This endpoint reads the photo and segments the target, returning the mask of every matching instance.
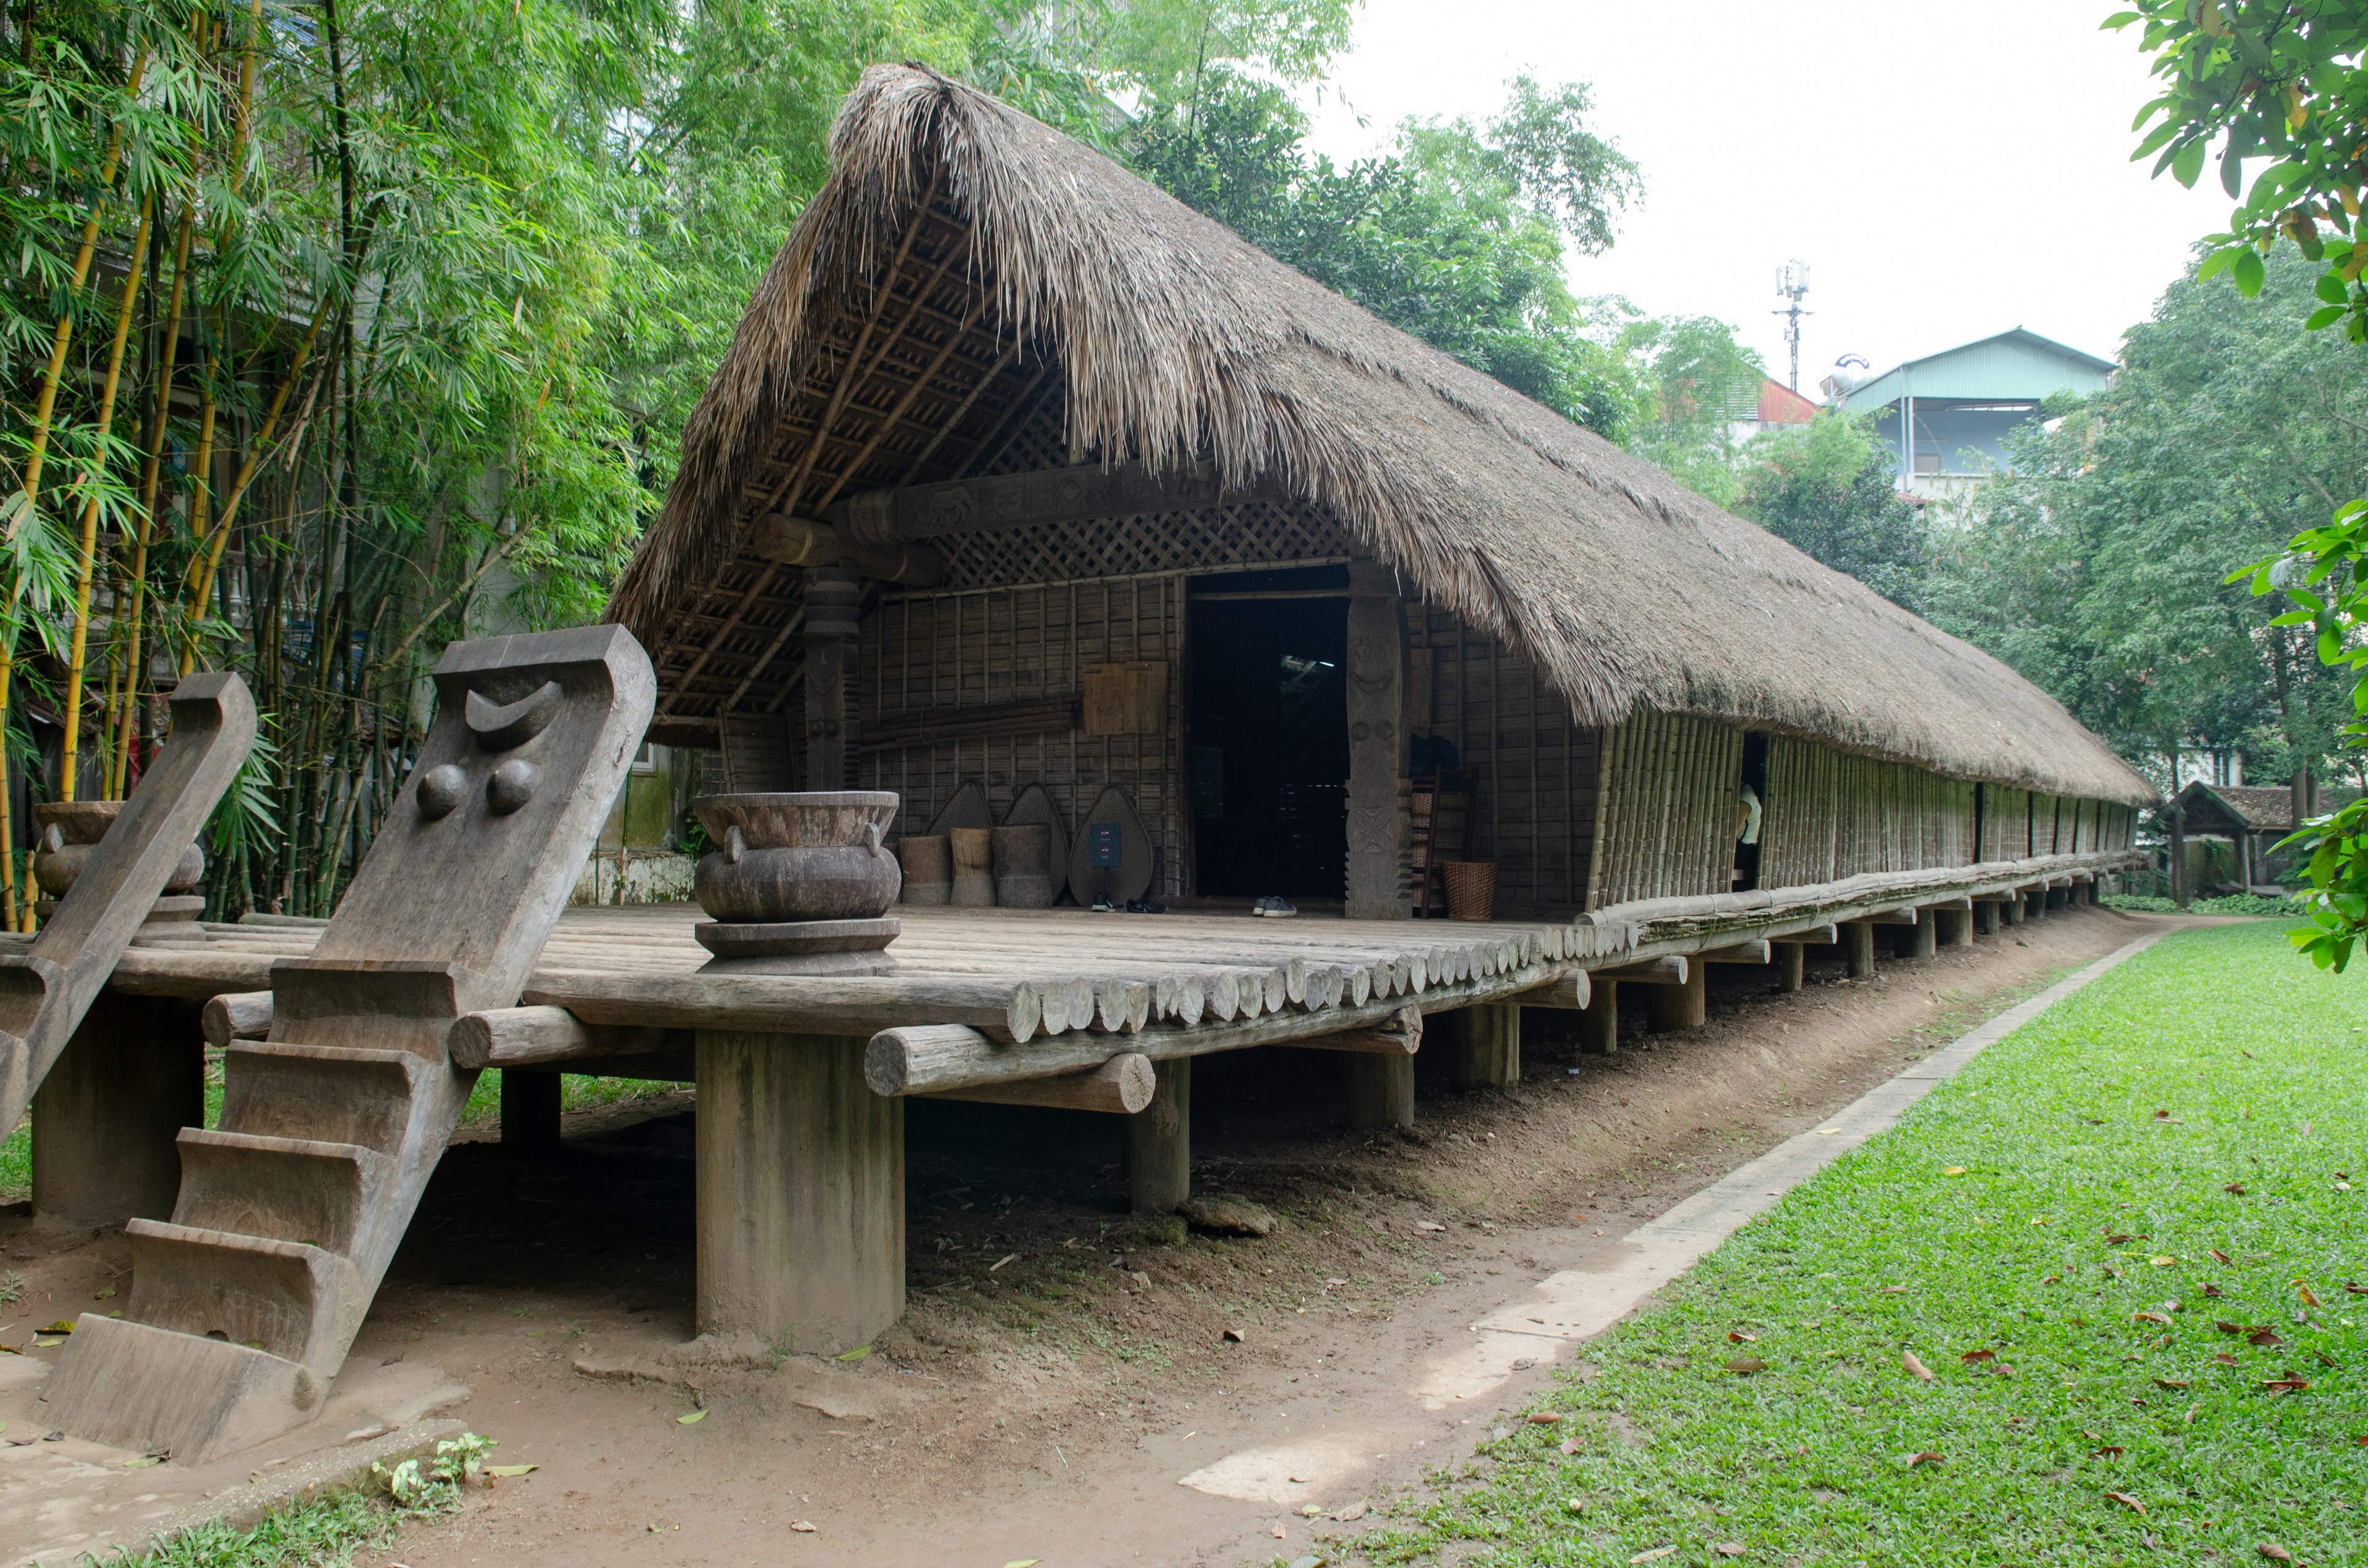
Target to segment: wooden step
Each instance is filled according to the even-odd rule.
[[[334,1372],[368,1302],[369,1291],[348,1260],[317,1246],[159,1221],[134,1220],[125,1227],[132,1256],[133,1290],[127,1315],[136,1321],[192,1336],[222,1340]]]
[[[42,1394],[51,1419],[70,1421],[73,1433],[90,1441],[142,1452],[166,1451],[177,1464],[200,1465],[253,1446],[318,1415],[329,1381],[300,1363],[250,1346],[188,1335],[143,1323],[85,1313],[77,1322],[72,1340],[74,1354],[63,1358]]]
[[[416,1054],[406,1051],[311,1045],[268,1041],[234,1041],[225,1054],[225,1093],[220,1125],[230,1131],[357,1145],[392,1155],[404,1142],[424,1077],[439,1069]]]
[[[362,1216],[385,1175],[389,1162],[376,1151],[350,1143],[185,1128],[178,1136],[183,1177],[172,1222],[180,1226],[306,1244],[341,1255],[352,1253]]]

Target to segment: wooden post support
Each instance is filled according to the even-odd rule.
[[[1350,597],[1348,610],[1346,689],[1350,754],[1348,790],[1346,918],[1396,919],[1408,915],[1407,895],[1403,880],[1411,829],[1400,787],[1407,748],[1404,723],[1405,657],[1397,592],[1393,571],[1378,562],[1349,562]]]
[[[1706,1023],[1706,989],[1707,965],[1691,964],[1686,980],[1679,985],[1656,985],[1647,990],[1648,1028],[1656,1033],[1698,1028]]]
[[[1804,989],[1805,945],[1787,942],[1776,944],[1775,950],[1779,977],[1779,989],[1785,993],[1796,993]]]
[[[1921,959],[1933,957],[1937,950],[1937,923],[1933,910],[1918,910],[1915,925],[1895,927],[1894,950],[1895,956],[1901,959]]]
[[[2006,926],[2020,926],[2025,924],[2029,916],[2028,903],[2023,895],[2018,892],[2008,895],[2000,901],[1999,908]]]
[[[2035,918],[2044,915],[2050,907],[2048,902],[2049,894],[2047,890],[2043,887],[2032,890],[2025,894],[2025,907],[2029,916]]]
[[[1348,1058],[1349,1127],[1360,1131],[1376,1131],[1412,1127],[1415,1118],[1414,1057],[1410,1056],[1361,1053]]]
[[[2061,910],[2070,904],[2070,887],[2051,887],[2044,893],[2044,906],[2048,911]]]
[[[1973,916],[1969,911],[1954,909],[1937,909],[1932,912],[1936,924],[1936,936],[1939,945],[1951,948],[1969,948],[1973,946]]]
[[[182,1127],[203,1125],[203,1053],[195,1004],[180,999],[129,996],[103,992],[92,1004],[32,1098],[30,1111],[33,1213],[82,1226],[115,1226],[135,1218],[156,1220],[171,1216],[182,1176],[176,1138]]]
[[[1847,959],[1847,971],[1850,979],[1871,979],[1875,973],[1873,926],[1867,921],[1850,921],[1841,926]]]
[[[697,1040],[696,1199],[696,1323],[700,1334],[749,1334],[789,1352],[837,1354],[867,1343],[903,1313],[905,1301],[904,1105],[872,1093],[864,1079],[865,1038],[700,1030]]]
[[[504,1069],[500,1079],[499,1137],[503,1146],[522,1153],[543,1153],[557,1149],[561,1141],[563,1080],[559,1073],[546,1070]]]
[[[1508,1089],[1518,1085],[1520,1077],[1520,1034],[1521,1008],[1517,1005],[1479,1005],[1461,1009],[1451,1015],[1457,1026],[1457,1077],[1461,1087]]]
[[[1997,936],[2001,923],[2001,901],[1992,898],[1976,902],[1974,911],[1974,925],[1975,932],[1982,936]]]
[[[1190,1198],[1190,1120],[1191,1058],[1155,1062],[1156,1085],[1149,1108],[1133,1117],[1128,1123],[1130,1202],[1136,1214],[1170,1214]]]
[[[1618,1046],[1618,998],[1620,984],[1618,981],[1597,978],[1594,982],[1590,999],[1581,1015],[1580,1050],[1583,1054],[1613,1054]]]
[[[805,574],[803,632],[805,640],[806,780],[809,790],[839,790],[848,788],[847,678],[860,629],[860,574],[852,570],[835,566],[809,569]]]

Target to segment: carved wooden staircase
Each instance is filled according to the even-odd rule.
[[[267,1438],[317,1415],[464,1107],[477,1074],[451,1064],[445,1038],[461,1014],[513,1004],[616,794],[652,707],[654,681],[645,654],[621,628],[604,627],[453,645],[438,666],[439,716],[394,810],[312,957],[275,964],[272,1036],[230,1048],[220,1126],[181,1132],[182,1183],[171,1221],[132,1221],[133,1291],[124,1319],[83,1316],[46,1393],[58,1426],[74,1435],[200,1463]]]

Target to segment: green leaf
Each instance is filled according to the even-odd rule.
[[[2119,30],[2133,22],[2144,20],[2143,13],[2135,11],[2122,11],[2109,16],[2100,25],[2100,30]]]
[[[2305,329],[2313,331],[2321,330],[2340,320],[2347,313],[2347,307],[2340,305],[2329,305],[2314,312],[2305,321]]]
[[[2221,181],[2225,193],[2232,199],[2240,198],[2243,190],[2243,159],[2234,149],[2232,132],[2231,146],[2223,153],[2221,165]]]
[[[2206,153],[2206,146],[2200,139],[2188,142],[2178,150],[2171,162],[2171,171],[2174,176],[2184,187],[2192,188],[2200,176]]]
[[[2198,269],[2198,281],[2208,281],[2228,267],[2238,253],[2235,248],[2221,248],[2207,255]]]
[[[2248,298],[2258,297],[2265,284],[2266,271],[2264,261],[2257,250],[2248,247],[2239,252],[2232,264],[2234,281],[2240,293]]]
[[[701,1408],[675,1418],[677,1424],[687,1426],[698,1423],[705,1418],[708,1413],[707,1409]]]
[[[2340,306],[2349,303],[2349,293],[2341,278],[2331,271],[2320,276],[2314,284],[2314,291],[2317,297],[2328,303]]]

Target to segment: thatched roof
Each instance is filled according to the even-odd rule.
[[[655,648],[676,716],[733,707],[712,666],[741,670],[742,692],[788,634],[775,574],[741,552],[748,527],[767,508],[812,510],[844,491],[946,476],[934,425],[980,421],[1022,393],[1030,352],[1054,367],[1072,451],[1167,468],[1198,458],[1214,462],[1228,484],[1276,483],[1314,504],[1426,594],[1532,660],[1584,722],[1612,723],[1640,706],[1785,731],[1955,776],[2117,801],[2150,801],[2152,789],[2055,701],[2008,669],[1601,439],[1365,312],[1086,147],[983,94],[917,67],[875,66],[849,97],[832,136],[833,176],[806,209],[763,280],[686,432],[681,470],[665,509],[620,585],[609,611]],[[899,320],[920,334],[899,358],[874,345],[872,325]]]

